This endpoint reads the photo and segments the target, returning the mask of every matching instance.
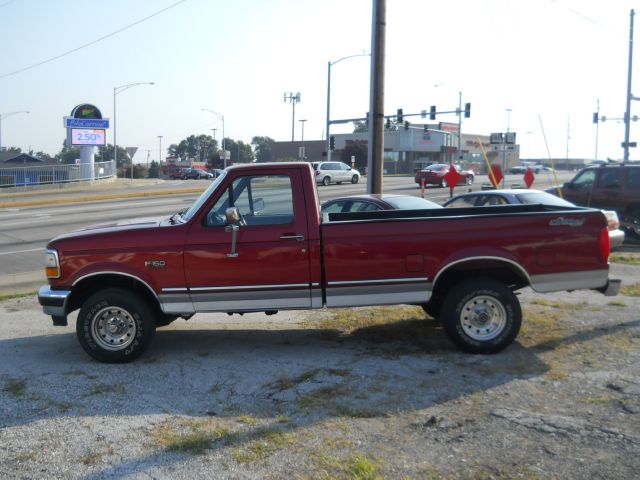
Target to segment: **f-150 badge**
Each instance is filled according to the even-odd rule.
[[[145,261],[145,267],[156,268],[163,268],[166,266],[166,262],[162,260],[149,260]]]

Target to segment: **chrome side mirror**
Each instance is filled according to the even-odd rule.
[[[232,235],[231,252],[227,254],[227,257],[234,258],[238,257],[238,254],[236,250],[237,238],[238,232],[240,228],[242,218],[239,211],[237,207],[230,207],[225,210],[225,215],[228,225],[224,227],[226,232],[231,232]]]

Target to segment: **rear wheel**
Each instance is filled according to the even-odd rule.
[[[322,184],[325,186],[329,186],[331,182],[330,178],[329,176],[325,176],[322,181]]]
[[[351,179],[351,183],[353,184],[357,184],[359,180],[359,176],[357,175],[353,175]]]
[[[455,286],[444,299],[440,315],[440,319],[447,334],[451,341],[462,350],[472,353],[495,353],[505,348],[513,342],[520,329],[522,315],[519,301],[513,292],[502,283],[490,278],[478,278],[465,281]]]
[[[147,303],[140,297],[132,292],[116,288],[109,288],[98,292],[90,296],[83,304],[77,319],[76,330],[78,339],[85,352],[97,360],[109,363],[123,363],[133,360],[142,354],[152,341],[155,331],[155,324],[153,311]]]
[[[445,178],[442,178],[440,181],[440,187],[444,187],[443,188],[448,186],[448,184]]]

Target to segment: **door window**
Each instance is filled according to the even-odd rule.
[[[603,189],[619,188],[621,184],[621,169],[617,168],[613,169],[607,168],[601,171],[599,182],[599,187]]]
[[[262,175],[254,176],[240,177],[234,180],[232,184],[220,197],[209,212],[206,218],[206,226],[223,226],[227,224],[225,213],[226,209],[233,206],[237,207],[247,225],[274,225],[289,224],[293,222],[294,218],[293,199],[291,181],[287,175]]]
[[[578,174],[571,183],[575,189],[583,190],[587,190],[591,189],[595,179],[595,170],[591,169],[590,170],[586,170]]]

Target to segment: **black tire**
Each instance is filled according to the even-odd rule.
[[[522,315],[520,304],[514,293],[502,283],[491,278],[477,278],[464,281],[450,290],[443,303],[440,315],[440,319],[449,338],[461,350],[472,353],[496,353],[510,345],[518,334],[521,325]]]
[[[331,182],[330,178],[329,176],[325,176],[322,181],[322,184],[325,186],[329,186]]]
[[[359,181],[359,176],[357,175],[353,175],[351,181],[352,184],[357,184]]]
[[[83,304],[77,319],[76,330],[77,336],[82,347],[91,357],[102,362],[111,363],[123,363],[131,361],[138,357],[147,349],[155,334],[155,320],[152,309],[142,298],[132,292],[117,288],[108,288],[91,295]]]
[[[448,186],[448,184],[446,180],[447,179],[442,178],[440,181],[440,187],[444,187],[443,188]]]
[[[428,302],[420,305],[424,312],[428,315],[434,319],[439,319],[440,317],[442,305],[442,300],[438,298],[432,298]]]

